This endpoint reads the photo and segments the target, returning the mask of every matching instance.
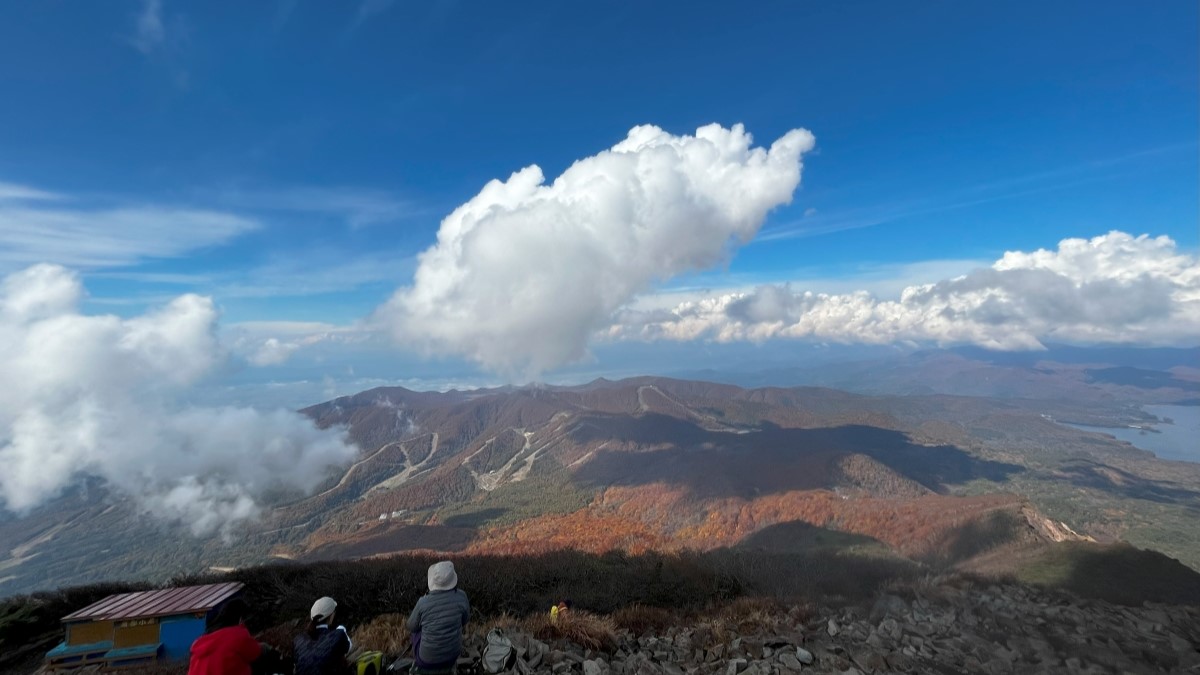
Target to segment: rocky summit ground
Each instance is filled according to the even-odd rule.
[[[604,617],[577,611],[571,621],[552,626],[545,616],[474,621],[468,629],[458,675],[480,675],[478,663],[489,629],[501,626],[518,652],[511,675],[794,675],[798,673],[858,674],[911,673],[962,674],[1054,673],[1083,674],[1200,673],[1200,607],[1154,603],[1131,607],[1015,584],[980,584],[959,580],[906,584],[878,594],[872,601],[841,606],[781,605],[772,600],[741,599],[726,607],[684,616],[658,608],[632,607]],[[357,650],[382,650],[392,673],[412,662],[403,658],[408,646],[403,615],[390,613],[352,630]],[[297,621],[267,630],[257,636],[288,654],[291,635],[301,628]],[[183,675],[187,664],[167,664],[138,671],[135,675]]]
[[[1153,604],[1129,608],[1100,601],[1088,601],[1014,585],[983,587],[940,586],[905,594],[882,593],[870,608],[796,608],[775,612],[737,612],[638,634],[626,629],[616,631],[616,649],[586,649],[565,639],[540,640],[514,627],[508,631],[521,654],[516,671],[546,675],[787,675],[794,673],[1133,673],[1200,672],[1200,608]],[[476,656],[484,643],[481,634],[467,641],[468,655]]]

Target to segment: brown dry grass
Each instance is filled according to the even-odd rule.
[[[738,635],[737,631],[726,622],[718,618],[714,618],[706,620],[699,621],[694,624],[694,630],[692,638],[694,645],[706,649],[711,649],[719,645],[727,644]]]
[[[940,574],[927,574],[909,579],[900,579],[892,580],[880,586],[880,591],[910,600],[921,598],[928,600],[945,600],[957,590],[968,590],[978,584],[970,575],[952,572]]]
[[[368,623],[355,628],[352,638],[355,647],[369,651],[379,651],[391,658],[401,656],[410,646],[410,635],[406,625],[407,617],[401,614],[392,613],[377,616]]]
[[[818,614],[818,609],[815,605],[806,603],[806,604],[793,605],[788,610],[787,614],[790,621],[794,624],[806,624],[814,619]]]
[[[767,597],[740,598],[727,604],[715,605],[701,612],[690,613],[685,617],[680,617],[670,625],[686,622],[694,627],[692,642],[699,648],[710,649],[720,644],[728,644],[736,637],[757,633],[784,633],[796,626],[805,624],[816,616],[817,610],[813,604],[797,604],[786,606],[776,599]]]
[[[611,615],[612,620],[617,628],[628,630],[635,636],[640,636],[650,633],[659,633],[676,623],[678,618],[675,614],[665,609],[636,604],[618,610]]]
[[[559,617],[556,623],[551,623],[549,616],[544,614],[535,615],[525,620],[524,629],[533,636],[546,641],[564,639],[575,643],[587,649],[611,652],[617,648],[616,626],[612,618],[601,616],[584,611],[574,609]]]
[[[744,597],[736,599],[722,607],[717,614],[718,618],[728,623],[738,631],[746,633],[773,630],[777,627],[781,618],[785,615],[787,611],[779,601],[773,598],[761,597]]]
[[[273,626],[255,635],[256,639],[278,650],[283,658],[292,659],[294,648],[294,637],[305,629],[301,620],[294,620]]]
[[[505,633],[524,632],[532,632],[528,627],[528,622],[533,619],[520,619],[507,613],[505,613],[482,622],[475,622],[469,623],[466,629],[467,637],[481,640],[485,639],[487,634],[494,628],[501,628]]]

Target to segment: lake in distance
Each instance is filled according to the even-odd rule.
[[[1128,442],[1139,448],[1153,452],[1156,456],[1162,459],[1200,462],[1200,406],[1164,405],[1149,405],[1142,407],[1145,411],[1161,419],[1168,418],[1172,420],[1172,424],[1154,424],[1159,433],[1149,432],[1133,428],[1123,428],[1101,427],[1070,424],[1071,427],[1087,431],[1107,434]]]

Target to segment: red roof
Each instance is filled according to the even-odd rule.
[[[64,617],[62,621],[97,620],[122,620],[208,611],[242,590],[244,584],[237,582],[137,592],[113,595]]]

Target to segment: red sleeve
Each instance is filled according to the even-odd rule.
[[[261,656],[262,650],[260,643],[253,638],[247,629],[243,627],[239,632],[238,641],[235,648],[238,655],[247,663],[251,663],[257,660]]]

